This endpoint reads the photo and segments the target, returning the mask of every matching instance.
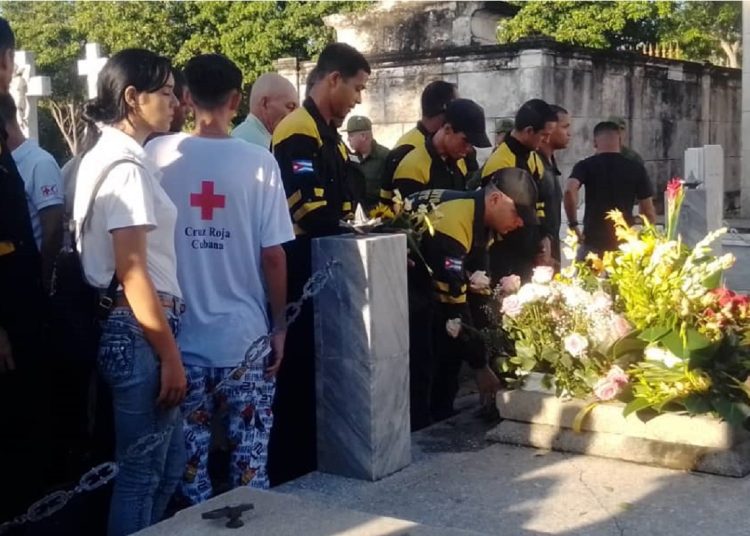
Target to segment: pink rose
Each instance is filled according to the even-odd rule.
[[[630,381],[627,375],[618,365],[613,365],[607,374],[606,380],[615,384],[620,387],[625,385]]]
[[[520,314],[523,307],[521,302],[519,298],[515,295],[511,295],[503,299],[502,304],[501,310],[502,314],[506,315],[512,318],[514,318]]]
[[[613,333],[617,339],[618,339],[626,335],[632,331],[632,327],[626,319],[621,315],[615,315],[612,320],[611,327]]]
[[[501,278],[500,282],[502,293],[506,295],[513,294],[519,290],[521,286],[521,281],[519,276],[514,274]]]
[[[594,393],[597,398],[602,401],[606,401],[613,400],[620,393],[621,386],[607,378],[603,378],[597,382],[594,388]]]

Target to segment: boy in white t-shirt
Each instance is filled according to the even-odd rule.
[[[227,135],[240,101],[242,77],[240,70],[226,57],[210,53],[191,59],[184,68],[188,101],[195,111],[195,133],[158,137],[147,144],[146,149],[163,173],[162,185],[179,210],[175,235],[179,280],[187,306],[179,339],[188,381],[188,392],[183,405],[188,464],[181,487],[182,496],[194,504],[208,499],[212,493],[207,466],[211,435],[211,417],[226,408],[229,441],[232,448],[230,474],[234,486],[268,487],[266,464],[268,438],[272,424],[271,406],[275,388],[275,376],[283,356],[285,331],[278,331],[272,340],[273,351],[239,375],[227,376],[243,359],[253,340],[272,331],[274,320],[280,321],[286,302],[286,257],[281,244],[294,238],[278,165],[268,151]],[[213,387],[225,379],[223,386],[214,394]]]

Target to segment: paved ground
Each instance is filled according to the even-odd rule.
[[[538,535],[542,534],[608,536],[693,536],[750,536],[750,478],[738,479],[682,472],[578,455],[572,455],[487,443],[483,435],[493,424],[474,417],[475,397],[467,397],[462,401],[470,407],[455,418],[413,435],[413,465],[377,483],[362,482],[320,473],[311,474],[274,490],[348,509],[408,520],[433,526],[469,530],[489,535]]]

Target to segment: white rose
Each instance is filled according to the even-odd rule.
[[[451,338],[457,338],[461,331],[462,327],[462,323],[460,318],[456,318],[450,319],[446,322],[446,331]]]
[[[588,339],[577,333],[572,333],[564,338],[563,342],[565,350],[574,357],[580,357],[588,347]]]
[[[410,212],[412,209],[412,202],[409,198],[405,199],[403,204],[404,206],[404,210],[408,212]]]
[[[539,284],[544,284],[549,283],[552,279],[554,272],[553,268],[548,266],[538,266],[533,269],[532,282]]]
[[[561,289],[561,292],[565,301],[568,306],[573,308],[578,307],[586,306],[591,299],[591,297],[587,292],[580,288],[575,286],[566,286]]]
[[[519,301],[522,305],[539,301],[546,299],[550,294],[550,289],[546,286],[533,283],[529,283],[524,285],[523,285],[517,294]]]
[[[603,312],[605,312],[610,309],[612,305],[612,301],[610,296],[606,293],[602,291],[598,290],[592,296],[593,300],[591,305],[593,310]]]

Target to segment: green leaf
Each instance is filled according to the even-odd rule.
[[[630,353],[641,353],[647,345],[647,341],[636,337],[628,336],[617,341],[611,348],[611,357],[616,360]]]
[[[626,417],[631,414],[638,411],[645,409],[651,406],[651,403],[647,399],[641,398],[636,398],[628,403],[625,407],[623,411],[623,416]]]
[[[709,413],[712,409],[712,405],[710,400],[707,397],[698,395],[693,395],[686,398],[683,403],[687,411],[692,415],[697,415]]]
[[[644,341],[651,342],[655,342],[661,339],[671,332],[673,331],[671,327],[659,326],[644,329],[638,337]]]
[[[715,273],[704,279],[703,284],[706,288],[711,290],[718,288],[721,284],[723,274],[723,270],[719,270],[715,272]]]
[[[715,397],[712,401],[712,405],[719,416],[733,426],[742,427],[747,427],[748,419],[750,419],[750,406],[740,402],[735,402],[723,397]]]

